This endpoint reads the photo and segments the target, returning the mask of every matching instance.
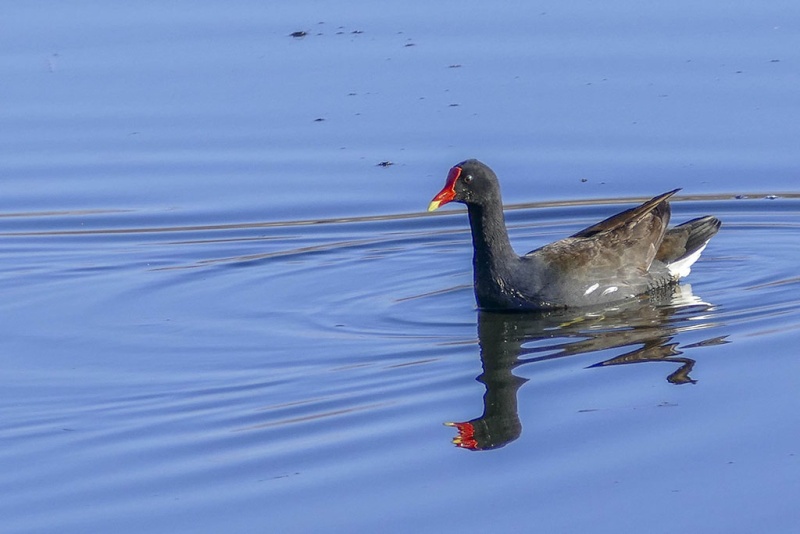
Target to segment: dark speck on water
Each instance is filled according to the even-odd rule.
[[[290,36],[294,38],[300,38],[304,37],[308,35],[306,31],[295,31],[291,33]]]

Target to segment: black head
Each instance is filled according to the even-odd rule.
[[[451,168],[444,188],[434,197],[429,206],[428,211],[433,211],[442,205],[453,201],[475,205],[485,204],[491,202],[498,202],[500,198],[499,184],[495,173],[486,165],[475,159],[468,159]]]

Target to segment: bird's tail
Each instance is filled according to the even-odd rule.
[[[666,234],[664,240],[664,245],[670,244],[663,250],[664,255],[662,259],[667,265],[672,276],[676,279],[683,278],[689,274],[692,266],[700,256],[711,238],[717,233],[721,225],[721,221],[713,216],[705,216],[688,221],[669,230]],[[662,255],[661,248],[658,255]]]

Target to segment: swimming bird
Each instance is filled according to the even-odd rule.
[[[485,310],[509,311],[541,310],[602,305],[656,291],[688,275],[692,266],[722,223],[714,216],[699,217],[668,229],[671,210],[668,201],[679,189],[661,194],[636,207],[623,211],[572,235],[519,256],[512,247],[507,233],[498,178],[488,166],[474,158],[451,167],[444,187],[431,201],[428,210],[432,211],[452,201],[466,203],[472,235],[474,291],[478,307]]]

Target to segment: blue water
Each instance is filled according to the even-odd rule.
[[[794,502],[800,483],[796,398],[800,212],[797,88],[800,77],[800,9],[794,3],[525,3],[356,3],[352,5],[158,2],[115,5],[26,1],[7,8],[0,31],[0,103],[0,223],[3,387],[0,391],[0,530],[4,532],[340,532],[476,530],[566,532],[794,532],[800,515]],[[520,253],[564,236],[657,193],[683,186],[673,205],[673,222],[713,213],[724,223],[679,293],[601,313],[545,317],[478,314],[471,291],[471,248],[466,216],[459,208],[422,213],[452,164],[477,156],[495,168],[502,183],[512,241]],[[493,431],[477,445],[450,424],[470,422]]]

